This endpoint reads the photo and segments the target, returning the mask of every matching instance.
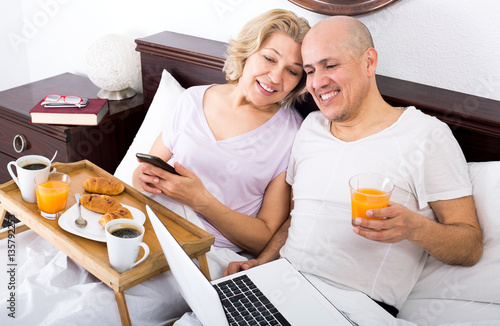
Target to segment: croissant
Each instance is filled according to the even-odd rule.
[[[133,219],[132,213],[125,207],[123,207],[119,209],[105,214],[100,218],[99,223],[101,225],[104,227],[109,221],[120,218],[131,219]]]
[[[104,214],[110,212],[120,209],[122,206],[117,200],[111,197],[106,195],[90,194],[83,194],[80,199],[80,204],[84,206],[87,209],[95,212]]]
[[[90,193],[95,193],[109,195],[117,195],[123,192],[125,188],[123,184],[116,180],[102,177],[91,177],[86,180],[83,184],[85,190]]]

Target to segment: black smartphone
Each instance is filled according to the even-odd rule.
[[[180,174],[176,172],[174,168],[162,159],[156,156],[140,153],[136,153],[136,157],[142,162],[150,163],[151,164],[164,170],[173,174],[179,175]]]

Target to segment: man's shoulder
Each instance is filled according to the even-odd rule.
[[[321,129],[321,127],[328,123],[328,121],[320,111],[313,111],[306,116],[302,123],[300,127],[299,132],[300,133],[308,132],[308,130],[317,130]]]
[[[327,121],[327,120],[321,111],[313,111],[308,114],[304,120],[304,123],[311,124],[319,123],[323,123]]]
[[[406,120],[407,120],[412,123],[423,123],[426,125],[436,126],[440,125],[442,126],[446,126],[446,124],[437,118],[429,114],[425,113],[419,109],[418,109],[413,106],[412,106],[404,108],[406,113],[404,113]]]

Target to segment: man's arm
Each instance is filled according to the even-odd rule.
[[[355,219],[359,226],[372,230],[366,230],[358,227],[354,227],[354,232],[368,239],[388,243],[394,243],[406,239],[412,242],[423,249],[438,260],[448,264],[467,266],[474,266],[482,255],[483,247],[482,233],[476,215],[474,202],[472,196],[468,196],[449,200],[431,202],[430,205],[436,214],[438,222],[429,219],[420,214],[411,211],[402,205],[391,203],[387,208],[371,210],[371,216],[385,216],[386,220]]]
[[[423,225],[419,232],[414,234],[410,240],[421,247],[437,259],[445,263],[466,266],[474,266],[482,256],[483,248],[483,241],[482,232],[479,225],[472,196],[468,196],[451,200],[431,202],[430,205],[438,217],[439,223],[427,219],[426,225]]]

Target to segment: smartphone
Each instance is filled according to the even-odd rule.
[[[136,153],[136,157],[142,162],[150,163],[151,164],[173,174],[180,175],[180,174],[176,172],[174,168],[162,159],[156,156],[140,153]]]

